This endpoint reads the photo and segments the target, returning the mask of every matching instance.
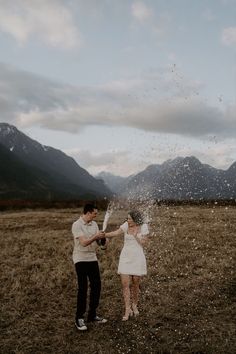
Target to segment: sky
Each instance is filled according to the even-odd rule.
[[[139,172],[151,164],[158,164],[178,156],[195,156],[202,162],[217,168],[226,169],[236,160],[236,0],[66,0],[0,0],[0,121],[10,123],[39,143],[59,149],[75,159],[78,164],[95,176],[103,170],[123,177]]]

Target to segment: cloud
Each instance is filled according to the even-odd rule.
[[[195,156],[203,163],[225,170],[229,168],[234,161],[232,154],[234,152],[233,145],[233,140],[226,143],[218,141],[213,135],[210,139],[206,139],[198,148],[192,146],[180,144],[181,145],[166,142],[168,146],[161,146],[152,142],[146,151],[144,149],[143,154],[139,155],[139,158],[133,156],[130,150],[116,150],[103,153],[93,153],[90,151],[76,148],[63,150],[66,154],[74,158],[78,164],[87,170],[93,175],[96,175],[102,171],[109,172],[115,175],[128,176],[138,173],[143,170],[148,166],[152,164],[160,164],[169,159],[173,159],[179,156],[183,157],[190,156]]]
[[[134,1],[131,7],[131,12],[132,16],[135,21],[132,24],[131,28],[136,29],[140,26],[136,26],[142,24],[141,30],[143,31],[145,25],[146,30],[149,30],[150,35],[154,38],[157,43],[161,41],[166,38],[170,31],[172,22],[171,14],[168,12],[155,12],[142,1]]]
[[[158,41],[167,37],[170,33],[172,22],[172,18],[170,14],[171,13],[163,13],[159,15],[152,26],[152,32],[154,36]]]
[[[228,27],[223,30],[222,33],[221,39],[223,44],[227,46],[234,47],[236,47],[236,27]]]
[[[170,69],[149,72],[135,78],[131,77],[123,80],[115,81],[99,87],[77,87],[63,84],[1,64],[0,69],[0,101],[1,119],[21,127],[39,126],[46,129],[65,131],[73,133],[80,132],[85,127],[93,125],[106,126],[125,126],[153,132],[176,134],[183,136],[189,136],[201,138],[208,135],[213,134],[223,137],[236,136],[236,105],[231,105],[222,110],[215,106],[209,105],[205,99],[201,97],[200,92],[203,86],[201,83],[188,80],[176,70]]]
[[[205,20],[209,22],[211,22],[215,20],[216,20],[217,17],[216,16],[212,11],[211,9],[207,8],[206,8],[203,13],[202,15]]]
[[[10,35],[21,45],[25,45],[28,41],[34,37],[39,38],[42,42],[54,47],[58,47],[62,49],[69,49],[78,47],[83,43],[78,28],[74,25],[72,12],[59,1],[53,0],[48,1],[46,0],[35,1],[23,0],[14,0],[10,1],[0,0],[0,5],[1,9],[0,14],[0,31],[4,32]]]
[[[222,170],[227,170],[235,160],[234,159],[233,154],[234,150],[233,147],[235,142],[232,138],[232,141],[227,142],[227,144],[223,142],[219,142],[215,141],[215,143],[207,147],[206,151],[202,152],[197,152],[196,156],[198,156],[201,161],[217,168],[224,169]]]
[[[144,2],[140,1],[134,1],[131,7],[131,11],[132,15],[138,22],[143,23],[147,21],[152,15],[152,10],[149,8],[147,6]]]
[[[236,2],[236,0],[221,0],[221,3],[225,5]]]
[[[94,154],[92,153],[88,150],[83,150],[75,148],[76,149],[68,149],[63,151],[71,156],[72,156],[83,166],[87,168],[90,167],[95,167],[97,166],[113,164],[115,156],[114,152],[109,152],[98,154]],[[126,156],[125,152],[120,153],[116,152],[116,157],[119,156]]]
[[[148,155],[148,164],[155,163],[162,163],[167,160],[176,158],[178,156],[184,157],[189,156],[194,156],[200,160],[203,163],[211,165],[213,167],[225,170],[229,168],[231,164],[235,161],[234,156],[235,149],[233,139],[226,142],[218,141],[215,136],[211,136],[209,139],[205,139],[200,145],[194,147],[194,144],[190,145],[186,142],[185,144],[175,146],[172,142],[169,147],[162,148],[154,146],[152,148]],[[157,155],[156,151],[158,151],[158,162],[157,159]]]
[[[74,149],[64,149],[64,152],[75,159],[78,163],[81,166],[87,170],[92,174],[95,175],[102,171],[110,172],[116,175],[128,176],[141,170],[147,166],[147,163],[143,164],[143,163],[138,162],[130,157],[130,152],[124,150],[122,151],[116,150],[104,153],[92,153],[88,150]]]

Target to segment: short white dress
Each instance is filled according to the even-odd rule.
[[[146,259],[143,250],[143,248],[138,242],[132,234],[128,234],[128,222],[126,222],[120,226],[120,227],[124,233],[124,245],[120,255],[118,269],[118,274],[138,275],[139,276],[147,274],[147,270]],[[141,238],[148,234],[149,232],[147,224],[142,224],[140,232],[136,235]]]

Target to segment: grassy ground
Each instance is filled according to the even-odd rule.
[[[1,353],[6,354],[87,353],[199,353],[226,354],[235,352],[236,344],[234,319],[236,306],[235,299],[236,292],[235,263],[236,207],[218,207],[190,206],[166,207],[155,207],[153,212],[152,229],[153,234],[145,251],[148,263],[148,275],[144,277],[141,285],[140,316],[125,322],[121,321],[123,313],[123,303],[119,276],[116,273],[119,255],[122,245],[122,239],[112,239],[106,252],[99,250],[98,254],[102,278],[102,291],[99,312],[108,318],[108,323],[103,325],[90,324],[88,332],[78,332],[74,326],[74,317],[76,301],[76,277],[71,258],[73,243],[71,232],[71,225],[81,211],[77,209],[7,212],[2,212],[0,216],[1,282],[0,294],[1,306],[0,322],[1,332]],[[123,221],[126,215],[125,211],[118,211],[110,221],[109,228],[113,229]],[[98,216],[98,223],[102,223],[104,212]]]

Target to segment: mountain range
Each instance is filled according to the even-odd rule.
[[[115,193],[121,197],[145,200],[145,199],[164,200],[236,200],[236,161],[231,165],[228,170],[217,169],[206,164],[202,164],[195,156],[188,157],[178,157],[172,160],[168,160],[161,164],[156,164],[150,165],[143,171],[135,175],[130,176],[126,178],[121,178],[117,176],[112,176],[112,174],[103,172],[98,175],[98,178],[102,178],[107,186]]]
[[[6,199],[41,200],[69,200],[78,199],[82,200],[101,199],[105,198],[110,199],[115,195],[124,198],[133,199],[176,200],[236,200],[236,161],[226,170],[217,169],[209,165],[201,163],[196,157],[178,157],[172,160],[168,160],[161,164],[153,164],[137,174],[126,177],[115,176],[107,172],[102,172],[95,178],[76,163],[74,159],[68,156],[63,152],[52,147],[43,145],[24,134],[15,127],[6,123],[0,123],[0,200]]]
[[[107,188],[102,180],[98,180],[77,164],[74,159],[68,156],[61,151],[48,146],[42,145],[21,132],[15,127],[6,123],[0,123],[0,199],[61,200],[84,199],[97,199],[108,198],[112,195],[111,191]]]

